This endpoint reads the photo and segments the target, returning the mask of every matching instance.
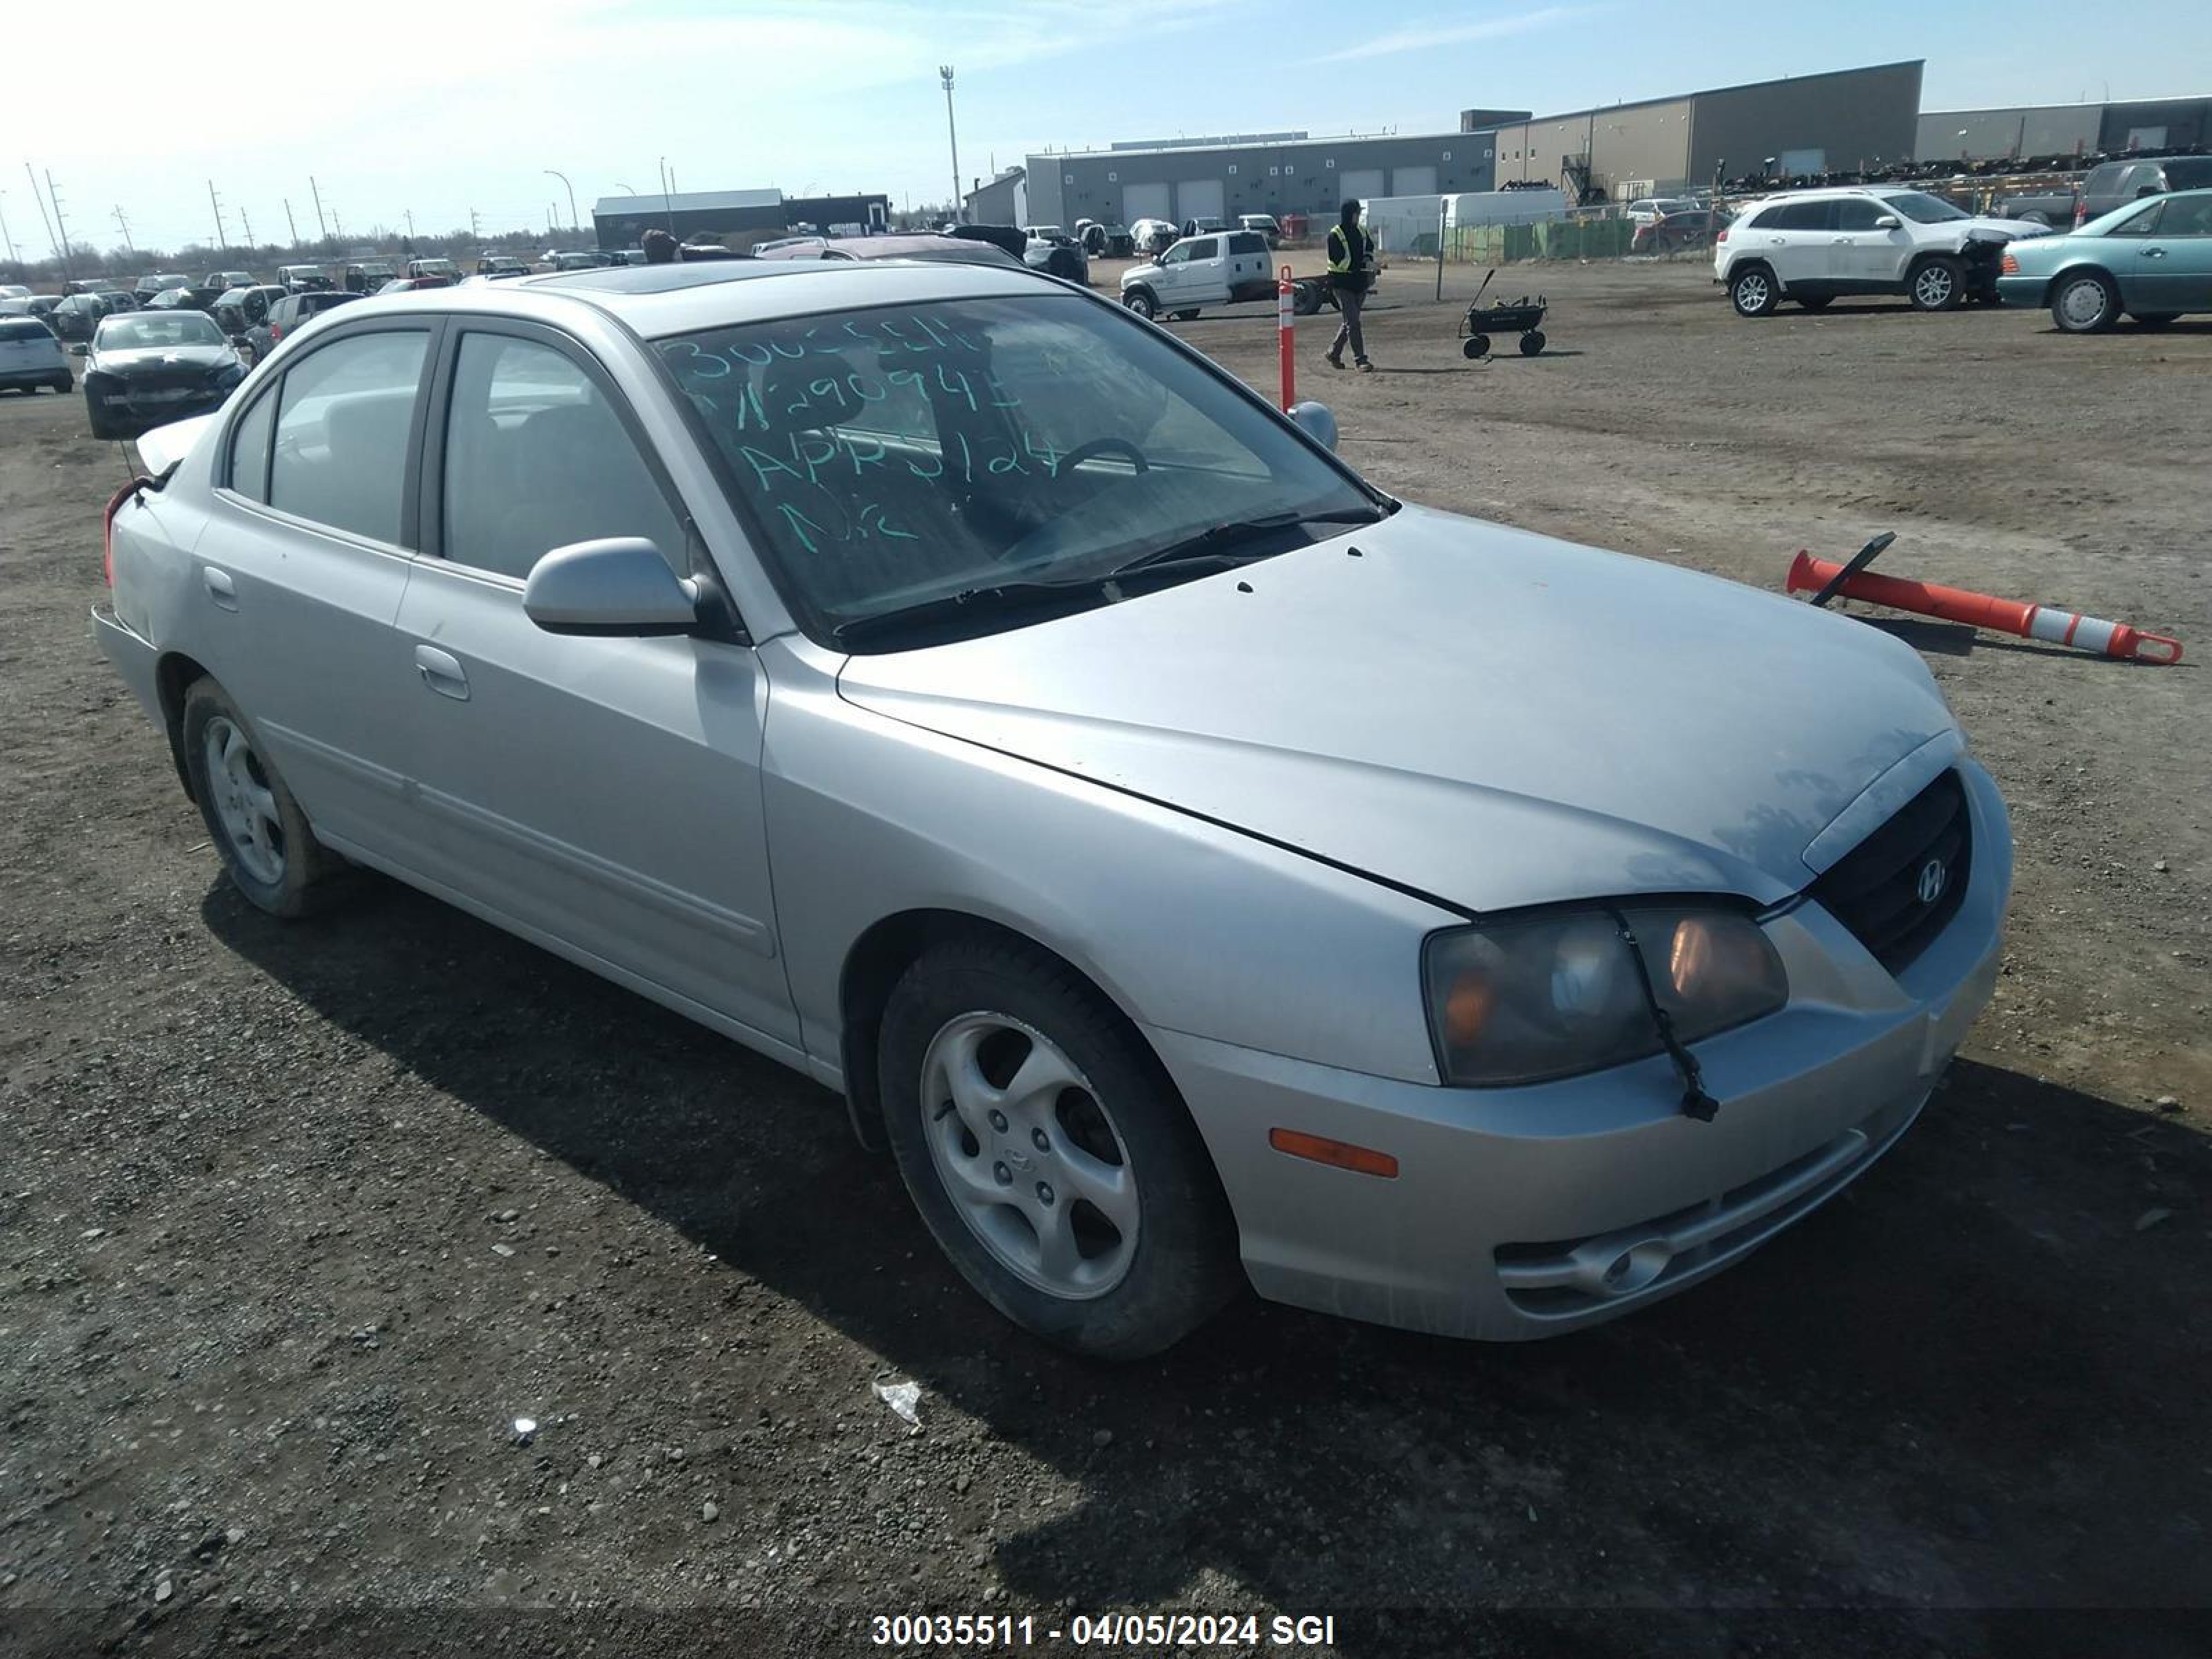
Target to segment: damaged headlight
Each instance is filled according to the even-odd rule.
[[[1778,956],[1759,927],[1742,913],[1712,908],[1583,909],[1501,920],[1431,935],[1425,946],[1424,984],[1443,1080],[1467,1087],[1531,1084],[1601,1069],[1662,1052],[1667,1048],[1650,1004],[1664,1011],[1680,1042],[1687,1043],[1771,1013],[1788,1000],[1787,979]],[[1642,951],[1642,967],[1622,928],[1624,921]]]

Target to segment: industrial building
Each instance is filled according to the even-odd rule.
[[[1461,124],[1492,149],[1497,181],[1559,184],[1573,198],[1585,191],[1618,201],[1747,176],[1800,177],[1911,160],[1918,130],[1923,62],[1915,60],[1735,86],[1495,124],[1486,135],[1468,126],[1497,112],[1465,111]]]
[[[988,184],[981,182],[963,197],[964,218],[971,224],[1017,225],[1052,222],[1032,220],[1027,210],[1026,168],[1012,167],[1000,170],[996,177]]]
[[[1928,112],[1919,117],[1915,156],[1917,160],[1977,161],[2212,146],[2212,96]]]
[[[1027,222],[1072,225],[1080,218],[1130,224],[1145,218],[1182,221],[1261,213],[1330,220],[1343,199],[1488,191],[1492,186],[1492,142],[1486,134],[1454,131],[1424,135],[1346,135],[1316,139],[1304,132],[1127,143],[1104,149],[1033,155],[1026,158]],[[1499,112],[1520,119],[1523,112]]]
[[[716,240],[732,235],[764,239],[802,224],[826,229],[832,225],[859,225],[876,231],[888,228],[889,198],[883,194],[787,198],[776,189],[605,197],[595,201],[592,210],[599,246],[610,249],[635,246],[645,230],[665,228],[681,240]]]

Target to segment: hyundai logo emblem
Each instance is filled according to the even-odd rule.
[[[1947,867],[1940,859],[1931,859],[1923,866],[1919,874],[1917,885],[1918,901],[1923,905],[1934,905],[1944,890],[1948,878]]]

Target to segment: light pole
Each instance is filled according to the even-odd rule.
[[[8,258],[11,264],[21,263],[11,234],[7,228],[4,215],[4,207],[0,207],[0,240],[4,240],[8,252]],[[5,192],[0,191],[0,200],[3,200]]]
[[[664,198],[664,211],[666,221],[666,228],[672,235],[673,230],[672,205],[672,194],[665,156],[659,158],[659,163]]]
[[[564,173],[554,169],[544,169],[546,173],[557,179],[562,183],[567,191],[571,213],[571,231],[579,231],[580,228],[573,187]]]
[[[963,200],[959,186],[960,170],[957,156],[957,131],[954,117],[953,95],[955,82],[954,65],[939,65],[939,73],[947,106],[948,135],[950,147],[953,189],[951,204],[951,211],[954,222],[964,222]]]

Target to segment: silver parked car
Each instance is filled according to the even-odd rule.
[[[1022,270],[969,264],[763,261],[595,270],[356,302],[291,332],[222,411],[143,441],[158,483],[113,507],[99,641],[163,732],[239,891],[283,917],[341,895],[360,864],[445,898],[842,1091],[859,1134],[889,1149],[936,1241],[978,1291],[1025,1328],[1088,1353],[1127,1358],[1172,1343],[1248,1279],[1267,1297],[1397,1325],[1482,1338],[1531,1338],[1600,1321],[1708,1277],[1838,1191],[1905,1132],[1993,987],[2012,860],[2006,811],[1914,652],[1863,624],[1679,569],[1397,503],[1334,457],[1318,405],[1288,421],[1213,363],[1103,300]]]

